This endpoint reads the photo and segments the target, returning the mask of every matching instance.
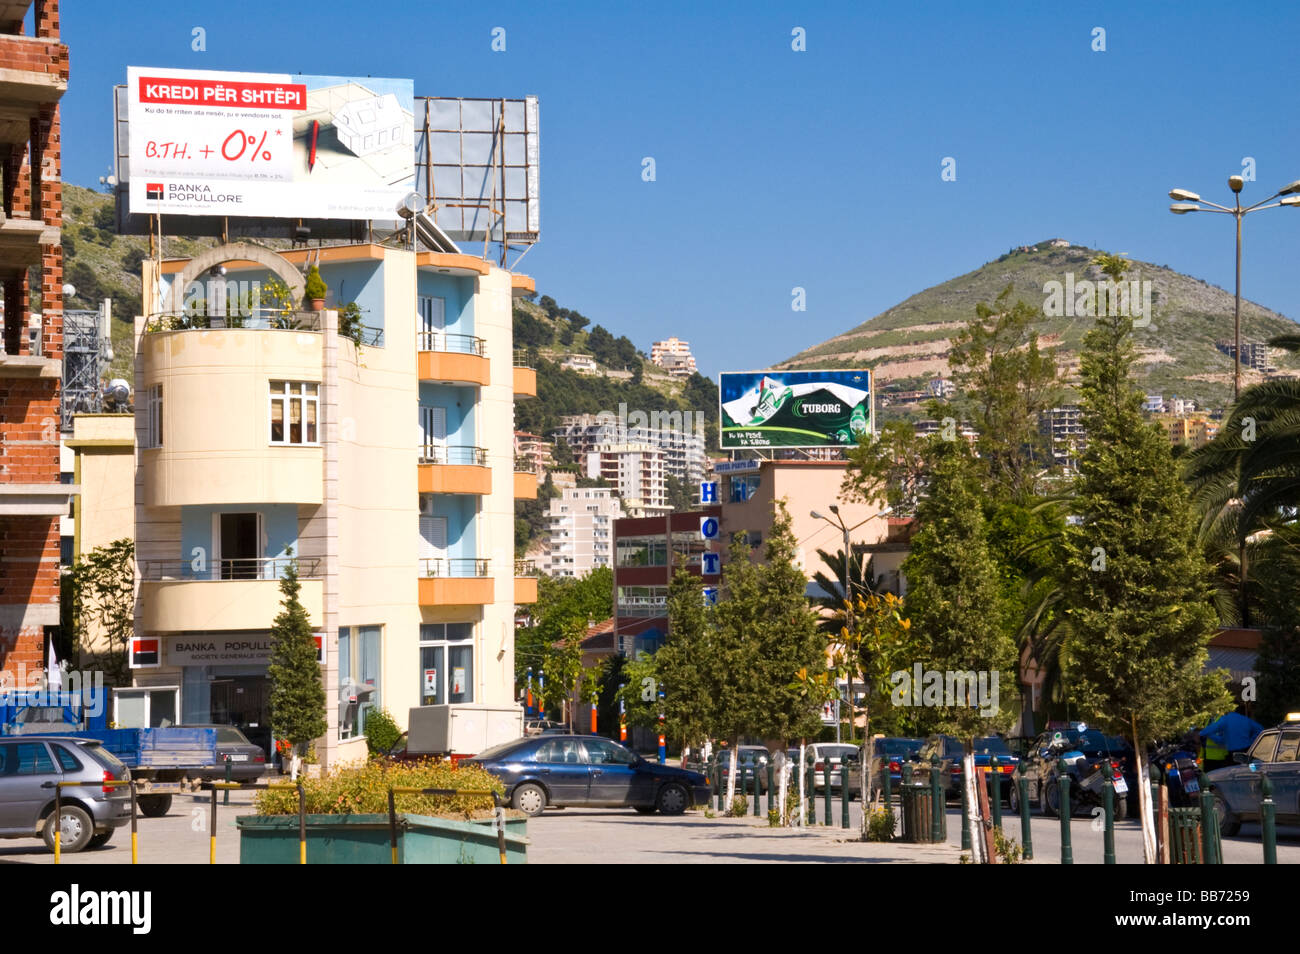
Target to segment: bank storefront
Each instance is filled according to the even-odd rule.
[[[229,724],[240,728],[252,743],[262,746],[269,754],[274,751],[270,723],[270,689],[267,671],[271,655],[271,637],[268,631],[252,632],[193,633],[162,637],[165,664],[179,676],[181,721],[186,724],[203,723]]]

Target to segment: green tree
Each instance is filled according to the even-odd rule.
[[[1036,475],[1052,462],[1038,425],[1039,414],[1053,405],[1058,396],[1056,363],[1050,354],[1039,351],[1036,324],[1042,312],[1020,300],[1011,305],[1012,285],[1008,285],[992,303],[978,303],[975,318],[953,338],[950,361],[965,397],[972,406],[981,461],[986,465],[991,484],[1005,497],[1020,499],[1031,493]]]
[[[858,445],[847,452],[848,463],[841,492],[847,500],[874,504],[883,498],[898,514],[914,514],[926,481],[925,440],[917,435],[914,426],[907,420],[893,420],[883,423],[877,435],[864,434]]]
[[[919,724],[931,731],[947,730],[963,738],[969,750],[973,737],[1004,726],[1018,671],[1014,642],[1006,627],[998,570],[990,551],[981,499],[980,465],[964,441],[933,438],[927,448],[932,470],[927,494],[918,507],[918,530],[902,569],[910,584],[904,607],[917,638],[928,650],[928,669],[944,673],[988,673],[990,691],[993,674],[997,674],[997,700],[973,698],[972,687],[955,685],[951,698],[946,692],[940,705],[928,703],[916,712]]]
[[[317,649],[309,617],[299,598],[301,589],[296,560],[291,560],[280,581],[281,609],[270,628],[271,652],[268,675],[271,684],[270,699],[271,724],[276,738],[287,738],[294,746],[298,759],[306,754],[308,744],[326,732],[325,693],[320,674]]]
[[[1206,564],[1195,543],[1196,519],[1166,436],[1141,416],[1142,395],[1130,380],[1133,352],[1131,318],[1103,315],[1085,338],[1081,361],[1083,420],[1089,443],[1080,460],[1074,511],[1076,521],[1066,528],[1068,561],[1063,569],[1063,599],[1071,624],[1060,656],[1068,695],[1103,731],[1126,734],[1132,741],[1139,768],[1138,789],[1147,862],[1154,863],[1155,842],[1145,748],[1148,741],[1207,722],[1231,708],[1222,673],[1206,673],[1207,647],[1215,628]],[[1100,256],[1096,262],[1115,281],[1122,279],[1126,264],[1114,256]]]
[[[516,629],[515,667],[517,685],[524,685],[530,667],[535,676],[545,670],[547,682],[551,682],[551,672],[545,668],[556,645],[565,639],[576,625],[584,630],[588,625],[608,619],[613,615],[613,571],[608,567],[597,567],[581,578],[541,576],[538,581],[538,600],[530,608],[528,625]]]
[[[128,537],[93,550],[76,561],[68,574],[67,592],[71,600],[70,617],[76,651],[103,669],[110,685],[129,685],[128,648],[134,628],[135,584],[134,543]]]
[[[1257,616],[1262,632],[1256,665],[1258,672],[1258,703],[1251,715],[1266,725],[1282,721],[1288,711],[1294,711],[1300,696],[1300,611],[1294,595],[1300,590],[1300,529],[1293,525],[1278,530],[1261,542],[1252,555],[1254,570],[1250,583],[1252,605],[1257,607]]]

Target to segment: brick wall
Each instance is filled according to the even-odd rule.
[[[0,62],[4,63],[6,68],[57,76],[67,82],[69,75],[69,55],[68,48],[58,43],[57,39],[47,42],[42,39],[6,36],[0,36]]]
[[[53,607],[52,613],[58,613],[60,572],[58,563],[59,521],[57,517],[0,517],[0,615],[13,607]],[[20,663],[30,672],[44,665],[44,623],[16,626],[10,617],[0,624],[0,671],[15,673]]]

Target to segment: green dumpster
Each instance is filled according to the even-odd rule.
[[[463,821],[413,814],[397,815],[398,864],[500,864],[500,859],[494,819]],[[309,864],[392,864],[392,856],[388,814],[310,814],[306,816],[306,859]],[[240,834],[240,864],[299,864],[299,827],[297,815],[237,816],[236,824]],[[508,863],[526,863],[526,818],[507,818],[505,838]]]

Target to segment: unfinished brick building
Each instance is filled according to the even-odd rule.
[[[59,42],[59,0],[0,0],[0,173],[3,185],[3,209],[0,215],[0,282],[3,288],[3,352],[0,356],[0,673],[30,672],[43,666],[46,637],[59,624],[59,517],[68,510],[71,486],[60,484],[59,442],[63,312],[61,226],[62,217],[59,101],[68,84],[69,50]]]

